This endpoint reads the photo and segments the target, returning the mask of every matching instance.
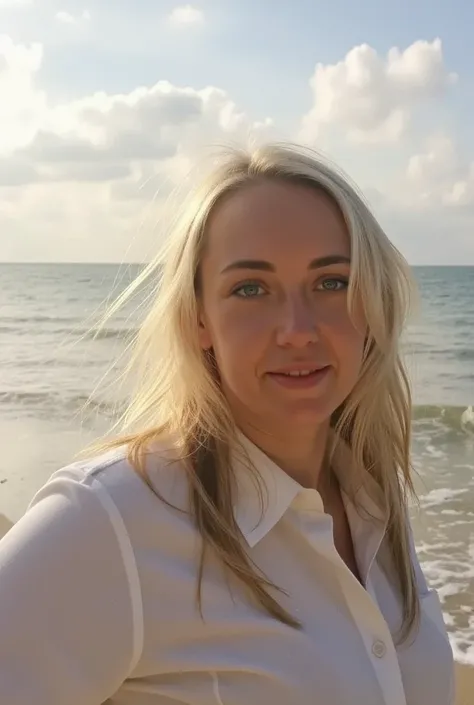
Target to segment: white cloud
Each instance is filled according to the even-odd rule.
[[[148,174],[151,168],[144,163],[158,163],[177,157],[183,162],[183,154],[195,154],[203,144],[225,138],[244,140],[249,135],[262,133],[271,127],[270,120],[263,123],[252,123],[244,113],[240,112],[224,91],[211,87],[200,90],[176,87],[164,80],[152,86],[139,88],[127,94],[110,95],[98,93],[83,99],[49,109],[29,144],[15,151],[13,157],[20,160],[11,171],[17,184],[20,173],[24,179],[30,173],[34,180],[84,180],[95,181],[121,179],[134,173],[133,164],[140,163]],[[25,169],[25,161],[35,164],[34,175]]]
[[[474,162],[466,158],[452,138],[444,134],[440,134],[431,137],[426,144],[425,151],[412,156],[409,160],[406,173],[408,188],[409,200],[414,204],[430,207],[440,205],[452,207],[459,207],[474,204]]]
[[[312,108],[303,118],[301,136],[305,141],[314,142],[329,130],[339,129],[352,143],[394,143],[402,137],[410,123],[413,110],[422,102],[439,96],[457,79],[456,74],[447,72],[444,62],[441,39],[430,42],[418,40],[403,51],[395,47],[390,49],[386,57],[380,56],[375,49],[366,44],[355,47],[339,63],[330,65],[317,64],[313,75],[310,80],[314,102]]]
[[[60,22],[66,24],[77,24],[83,21],[89,21],[91,18],[90,12],[88,10],[84,10],[80,15],[75,16],[65,11],[60,11],[56,13],[55,18]]]
[[[11,198],[2,198],[0,210],[0,227],[3,233],[0,252],[0,259],[40,261],[77,260],[120,261],[126,255],[132,241],[138,242],[131,259],[140,257],[147,245],[143,245],[138,234],[143,216],[143,205],[139,202],[111,202],[109,188],[103,183],[99,188],[96,183],[80,182],[72,186],[68,183],[37,183],[24,188],[5,191]]]
[[[126,245],[141,226],[144,210],[158,191],[161,203],[176,185],[183,182],[202,149],[211,143],[226,141],[242,143],[271,129],[271,121],[254,122],[237,107],[226,92],[212,86],[203,89],[181,88],[164,81],[123,94],[96,93],[77,100],[57,105],[48,104],[44,95],[35,88],[35,75],[41,64],[42,50],[40,46],[27,47],[5,40],[5,53],[10,63],[10,82],[0,93],[0,108],[10,106],[12,110],[0,160],[0,186],[4,205],[0,209],[0,232],[8,232],[9,246],[2,244],[0,257],[22,258],[20,252],[28,252],[28,258],[80,259],[88,246],[98,259],[121,259]],[[12,103],[10,99],[16,89],[14,78],[22,76],[25,85],[23,103],[31,107],[31,121],[22,126],[16,124],[23,105],[18,99]],[[130,258],[139,260],[147,246],[138,241]],[[114,233],[113,250],[103,232]],[[159,202],[154,209],[154,217],[161,208]],[[41,250],[40,241],[48,244]]]
[[[169,20],[171,24],[176,26],[195,25],[203,24],[204,20],[204,13],[199,9],[188,4],[173,9],[169,16]]]
[[[188,171],[197,164],[203,169],[202,148],[217,143],[244,143],[273,137],[271,120],[256,122],[236,105],[227,91],[211,86],[205,88],[179,87],[165,80],[121,93],[99,92],[55,105],[38,86],[43,52],[43,46],[18,44],[3,35],[0,39],[0,232],[7,236],[0,238],[0,258],[120,260],[137,233],[129,259],[140,259],[154,245],[158,235],[153,232],[147,241],[138,236],[146,208],[155,222],[175,185],[186,187]],[[449,136],[440,134],[417,146],[415,134],[411,133],[411,158],[407,142],[399,141],[394,148],[368,150],[366,143],[392,139],[403,131],[419,103],[441,96],[453,79],[444,65],[440,42],[417,42],[405,51],[391,50],[385,59],[368,47],[357,47],[335,66],[320,66],[312,79],[325,88],[305,121],[312,131],[341,130],[356,141],[338,161],[352,173],[373,154],[374,166],[371,179],[357,178],[399,246],[426,261],[426,251],[441,261],[446,248],[445,227],[453,233],[447,254],[474,260],[471,236],[473,222],[464,206],[474,203],[474,166]],[[390,154],[396,154],[399,163],[398,182]],[[413,239],[412,232],[422,233]]]
[[[35,86],[35,79],[41,65],[43,54],[42,46],[38,43],[29,45],[15,44],[8,36],[2,35],[0,39],[0,123],[2,127],[0,131],[0,155],[13,151],[17,148],[28,144],[34,136],[38,127],[46,112],[46,95]]]
[[[74,24],[76,21],[75,17],[69,13],[64,11],[58,11],[55,16],[57,20],[63,23],[68,24]]]

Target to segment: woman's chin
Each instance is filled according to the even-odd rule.
[[[278,416],[280,423],[284,423],[292,427],[303,424],[313,426],[322,424],[328,421],[331,417],[337,405],[326,399],[295,399],[287,401],[285,404],[276,405],[272,405],[272,416]]]

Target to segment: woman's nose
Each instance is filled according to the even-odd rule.
[[[279,321],[277,333],[277,341],[279,345],[284,346],[303,347],[318,340],[318,334],[316,317],[314,307],[302,297],[293,298],[295,299],[288,300],[282,308]]]

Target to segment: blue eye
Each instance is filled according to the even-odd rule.
[[[348,280],[344,278],[333,278],[328,278],[319,283],[316,288],[319,290],[331,292],[336,292],[341,291],[347,289],[348,285]]]
[[[256,283],[247,283],[240,286],[233,290],[232,295],[242,298],[255,298],[261,296],[264,291],[263,287]]]

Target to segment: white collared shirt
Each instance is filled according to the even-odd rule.
[[[385,550],[383,521],[377,521],[376,505],[369,506],[370,519],[344,498],[363,588],[337,554],[333,542],[331,517],[325,514],[320,494],[297,484],[246,438],[245,449],[266,485],[266,508],[262,520],[258,493],[247,472],[242,457],[233,456],[239,483],[236,518],[252,562],[283,591],[274,596],[303,625],[300,630],[284,625],[254,605],[236,580],[226,577],[218,560],[208,553],[202,588],[203,620],[196,605],[196,579],[201,542],[189,513],[187,481],[183,468],[152,455],[149,461],[150,477],[160,493],[175,509],[157,499],[126,461],[124,451],[114,451],[93,460],[76,463],[58,471],[33,499],[26,514],[0,543],[0,703],[8,705],[144,705],[450,705],[454,702],[452,654],[436,592],[428,589],[413,549],[421,606],[420,628],[412,640],[396,648],[392,636],[400,625],[401,605],[381,566]]]

